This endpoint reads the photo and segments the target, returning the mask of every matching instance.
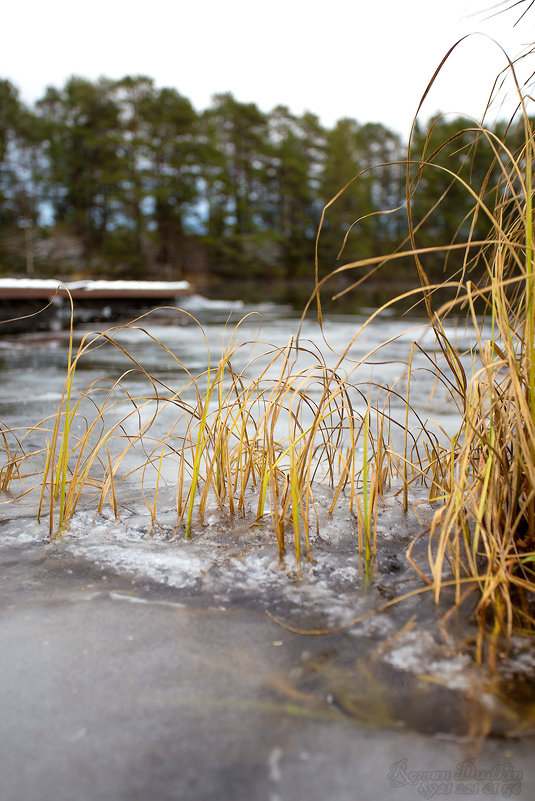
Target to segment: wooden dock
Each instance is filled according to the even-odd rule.
[[[64,282],[48,279],[8,279],[0,277],[0,335],[10,333],[61,327],[70,316],[69,295],[73,300],[75,321],[90,321],[113,320],[138,313],[140,309],[148,309],[160,305],[173,305],[180,302],[180,298],[192,295],[194,290],[190,282],[122,281],[90,280],[71,282]]]
[[[75,300],[110,300],[125,301],[131,299],[152,301],[169,299],[190,295],[194,292],[190,282],[120,281],[91,280],[74,282],[61,282],[53,280],[9,279],[0,279],[0,300],[38,300],[49,301],[56,297],[67,298],[69,294]]]

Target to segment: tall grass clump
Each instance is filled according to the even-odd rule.
[[[321,294],[332,280],[344,278],[348,286],[333,297],[340,297],[370,279],[380,279],[382,267],[412,258],[419,286],[391,300],[371,315],[371,319],[388,307],[409,301],[422,308],[436,340],[435,356],[429,357],[429,368],[448,391],[460,418],[455,434],[432,434],[432,425],[422,425],[417,435],[410,427],[412,362],[417,342],[408,357],[405,410],[403,446],[388,445],[389,472],[398,476],[406,510],[408,487],[417,480],[429,487],[428,568],[408,557],[438,601],[453,586],[456,605],[471,595],[477,600],[475,611],[479,625],[476,658],[495,661],[499,646],[515,632],[530,634],[535,630],[535,292],[533,225],[533,172],[535,145],[533,121],[528,113],[529,93],[520,87],[515,63],[509,62],[494,88],[501,86],[506,72],[512,78],[518,109],[509,122],[493,126],[467,119],[465,128],[453,130],[445,141],[436,141],[442,117],[433,120],[423,138],[415,120],[404,167],[406,171],[408,234],[394,253],[342,264],[321,279],[316,255],[316,294],[320,323],[322,319]],[[437,240],[435,217],[439,219],[443,203],[451,195],[462,198],[454,239],[446,243]],[[463,320],[473,343],[470,351],[461,354],[447,332],[450,319]],[[433,175],[440,191],[425,210],[419,200],[420,187],[431,184]],[[325,208],[318,235],[333,203],[358,180],[356,175]],[[432,263],[435,277],[439,258],[446,279],[431,282],[427,264]],[[443,60],[422,98],[423,103],[435,80],[457,43]],[[383,387],[384,397],[401,396],[401,389]],[[359,501],[365,514],[367,496],[365,488]],[[414,144],[417,130],[423,143],[417,153]],[[384,409],[381,420],[393,422]],[[411,435],[416,447],[407,447]],[[481,170],[483,152],[486,168]]]
[[[514,153],[489,130],[474,128],[474,134],[485,138],[491,147],[500,170],[499,182],[492,193],[485,191],[475,198],[474,213],[484,215],[491,225],[488,239],[469,254],[473,266],[479,267],[484,276],[477,284],[466,277],[460,284],[456,303],[431,314],[432,324],[446,359],[452,369],[458,369],[444,334],[443,315],[460,304],[465,308],[477,343],[472,374],[461,386],[464,412],[460,429],[447,458],[444,506],[436,512],[431,522],[429,558],[435,598],[440,596],[447,561],[456,583],[456,600],[460,601],[466,581],[477,587],[479,598],[477,609],[483,633],[488,623],[494,635],[534,630],[533,593],[535,589],[535,356],[534,326],[533,195],[532,179],[534,140],[533,128],[522,99],[524,142]],[[467,183],[466,191],[475,192]]]
[[[457,385],[464,410],[459,430],[444,458],[443,506],[436,511],[430,524],[429,551],[430,578],[436,600],[440,597],[446,576],[453,576],[457,604],[465,594],[465,585],[478,591],[477,615],[480,622],[477,655],[480,660],[487,644],[491,663],[495,660],[499,639],[516,631],[531,633],[534,627],[535,555],[535,288],[533,248],[533,181],[534,129],[526,107],[529,100],[516,82],[515,65],[509,64],[518,91],[519,113],[509,124],[501,138],[491,129],[475,124],[470,129],[474,150],[483,142],[490,154],[489,169],[480,186],[473,185],[465,174],[452,172],[447,177],[474,199],[470,218],[458,221],[468,232],[454,300],[435,311],[426,273],[415,248],[415,258],[424,293],[425,304],[440,349]],[[471,372],[466,375],[443,330],[446,315],[464,309],[475,341]],[[434,162],[437,151],[429,153],[424,149],[409,191],[409,216],[413,248],[419,236],[410,215],[411,197],[423,169],[441,169]],[[473,233],[479,220],[487,222],[488,236],[482,241],[473,241]],[[463,155],[469,166],[472,153]]]
[[[440,447],[423,471],[434,507],[429,528],[427,573],[415,565],[438,601],[446,587],[454,586],[457,605],[472,591],[477,591],[476,615],[479,622],[477,656],[480,661],[486,649],[490,662],[496,659],[498,644],[514,632],[533,633],[535,624],[535,286],[533,239],[533,166],[535,143],[533,124],[526,106],[531,99],[517,83],[514,63],[508,63],[518,94],[518,114],[498,131],[474,121],[438,145],[433,138],[435,121],[431,126],[420,153],[414,153],[410,144],[407,162],[407,201],[409,236],[395,255],[344,265],[335,272],[360,268],[375,272],[381,264],[411,253],[419,279],[423,306],[435,336],[437,355],[434,362],[437,378],[450,384],[460,412],[458,432]],[[455,240],[445,245],[420,245],[421,235],[451,190],[471,198],[470,210],[459,219]],[[416,220],[413,210],[423,178],[432,172],[441,174],[444,188],[431,207]],[[459,354],[447,334],[447,318],[464,316],[474,344],[470,353]],[[442,253],[447,281],[432,285],[426,270],[426,258]],[[476,181],[471,168],[481,148],[488,154],[487,172]],[[437,293],[448,289],[451,299],[446,303],[435,300]],[[403,457],[403,485],[407,487],[406,447]],[[409,407],[409,388],[407,383],[407,411]]]
[[[202,326],[190,317],[205,342],[207,369],[195,376],[174,353],[151,333],[146,314],[129,324],[84,334],[77,346],[71,322],[64,386],[57,411],[23,434],[3,426],[0,430],[0,490],[11,492],[18,481],[23,492],[37,491],[37,518],[47,519],[50,540],[68,532],[70,521],[80,506],[100,512],[107,503],[116,516],[120,516],[124,485],[137,487],[137,496],[143,498],[150,517],[149,533],[158,526],[159,504],[165,488],[173,488],[176,508],[175,531],[188,539],[201,531],[209,501],[224,515],[250,517],[250,524],[272,529],[280,557],[291,547],[298,563],[311,553],[311,532],[319,533],[318,485],[329,485],[333,496],[331,510],[345,492],[355,521],[355,543],[369,568],[375,550],[376,518],[373,511],[388,475],[388,436],[381,426],[372,431],[371,402],[343,368],[344,354],[329,365],[318,345],[293,336],[283,348],[249,338],[252,314],[225,328],[219,351],[214,351]],[[126,347],[132,336],[148,339],[171,365],[172,381],[152,376]],[[98,379],[83,388],[83,363],[94,358],[99,350],[115,355],[120,377]],[[43,442],[41,448],[25,449],[28,435]],[[361,443],[364,460],[358,454]]]

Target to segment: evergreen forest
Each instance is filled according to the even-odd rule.
[[[453,174],[464,175],[478,193],[494,185],[495,153],[472,120],[444,115],[414,129],[408,163],[406,142],[382,124],[344,118],[328,129],[312,111],[298,116],[282,105],[265,114],[255,103],[240,102],[230,93],[214,95],[210,108],[197,112],[190,101],[173,88],[158,88],[149,76],[127,76],[117,81],[103,77],[95,81],[73,76],[60,88],[48,87],[42,98],[29,108],[9,80],[0,80],[0,275],[18,275],[189,280],[202,287],[239,283],[291,286],[313,280],[317,231],[326,206],[318,249],[319,275],[329,274],[337,265],[407,247],[407,195],[411,197],[411,211],[418,247],[442,245],[467,237],[484,238],[488,227],[484,219],[469,216],[474,199]],[[397,285],[416,280],[412,258],[395,260],[381,276]],[[429,253],[424,258],[429,276],[438,278],[444,271],[443,257]],[[509,137],[511,149],[523,134],[500,123],[496,132],[502,139]],[[469,227],[463,230],[464,210]]]

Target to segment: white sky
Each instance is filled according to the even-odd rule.
[[[93,79],[103,74],[114,79],[129,74],[147,74],[155,79],[157,86],[172,86],[191,100],[198,111],[208,106],[213,93],[231,91],[239,101],[255,101],[264,112],[282,103],[296,113],[313,110],[327,126],[346,115],[362,122],[381,121],[406,137],[423,90],[446,51],[464,34],[480,31],[496,38],[514,58],[524,44],[532,39],[534,13],[513,31],[514,12],[486,22],[484,16],[469,16],[498,0],[270,0],[264,3],[245,0],[63,0],[5,0],[0,38],[0,77],[9,79],[20,91],[23,99],[31,103],[42,95],[47,85],[59,87],[74,73]],[[422,110],[425,117],[438,110],[468,113],[480,118],[495,75],[507,63],[497,45],[477,35],[458,47]]]

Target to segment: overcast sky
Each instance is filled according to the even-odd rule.
[[[208,106],[213,93],[231,91],[239,101],[254,101],[266,112],[278,104],[287,105],[293,112],[314,111],[327,126],[346,115],[362,122],[380,121],[407,137],[421,94],[446,51],[464,34],[480,31],[496,38],[512,57],[518,54],[533,30],[533,17],[513,30],[514,13],[491,20],[472,15],[498,0],[272,0],[262,3],[251,0],[70,0],[7,0],[3,7],[0,52],[0,77],[7,78],[19,89],[24,100],[31,103],[42,95],[47,85],[61,86],[72,73],[94,79],[101,75],[116,78],[129,74],[147,74],[155,79],[157,86],[172,86],[191,100],[198,111]],[[495,75],[507,62],[496,44],[478,35],[460,45],[430,95],[423,110],[424,118],[437,110],[468,113],[480,118]]]

